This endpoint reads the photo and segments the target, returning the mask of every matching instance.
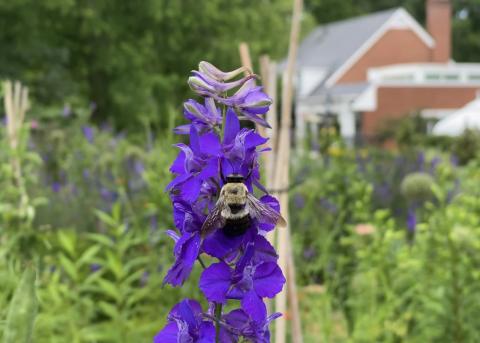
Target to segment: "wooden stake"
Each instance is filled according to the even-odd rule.
[[[303,0],[293,0],[293,7],[292,22],[288,55],[286,70],[282,79],[282,102],[281,125],[279,141],[279,151],[276,163],[276,168],[275,187],[278,189],[288,188],[290,151],[291,143],[291,112],[293,92],[293,77],[297,53],[300,28],[301,14],[303,6]],[[279,265],[287,274],[287,283],[284,289],[276,298],[276,310],[281,313],[285,314],[287,306],[287,291],[291,296],[291,314],[291,318],[295,317],[299,324],[292,327],[292,338],[295,343],[302,342],[302,338],[297,296],[295,282],[295,280],[290,277],[295,275],[293,259],[289,262],[291,252],[290,241],[289,225],[284,229],[278,231],[278,239]],[[286,343],[286,318],[283,316],[276,320],[275,343]],[[288,193],[284,192],[280,194],[280,204],[283,214],[288,217]]]
[[[246,42],[242,42],[239,46],[239,50],[242,66],[247,67],[252,73],[253,71],[253,67],[248,45]],[[262,125],[256,124],[256,129],[258,133],[262,136],[265,136],[265,129]]]

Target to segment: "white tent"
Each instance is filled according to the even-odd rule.
[[[433,135],[452,136],[458,136],[462,134],[466,129],[473,129],[480,130],[480,98],[477,98],[460,109],[452,113],[435,124],[432,130]]]

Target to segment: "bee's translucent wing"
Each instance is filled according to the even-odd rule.
[[[250,193],[247,193],[247,204],[250,216],[258,220],[259,222],[273,224],[282,227],[286,227],[286,222],[279,212],[276,211],[268,205],[261,202],[261,201],[254,197],[254,195]]]
[[[201,231],[201,235],[202,239],[209,235],[218,229],[224,227],[226,222],[224,217],[223,219],[221,214],[226,205],[226,204],[222,195],[217,201],[216,205],[213,209],[208,215],[205,221],[202,226]]]

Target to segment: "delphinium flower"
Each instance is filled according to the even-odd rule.
[[[253,129],[242,128],[241,120],[248,120],[265,126],[269,125],[262,117],[268,110],[272,100],[253,82],[257,77],[245,68],[239,68],[230,72],[224,72],[207,62],[200,62],[198,71],[193,71],[188,83],[194,92],[204,98],[203,102],[190,99],[184,103],[184,116],[190,122],[175,129],[176,133],[189,136],[189,142],[176,144],[179,151],[170,168],[173,178],[167,187],[173,207],[173,218],[175,229],[166,231],[175,243],[173,254],[176,259],[165,276],[164,282],[173,286],[182,286],[189,276],[196,263],[204,269],[200,278],[199,287],[208,302],[208,311],[203,311],[199,303],[193,300],[183,300],[173,308],[168,317],[166,326],[155,337],[154,342],[237,342],[241,340],[255,342],[270,342],[269,323],[281,314],[268,315],[264,300],[273,297],[282,290],[285,279],[277,263],[277,254],[264,235],[276,227],[271,219],[251,216],[246,229],[233,233],[221,227],[207,234],[201,230],[209,214],[214,210],[226,177],[230,175],[241,175],[249,194],[260,193],[257,199],[275,213],[280,211],[278,201],[268,194],[260,182],[259,154],[269,151],[262,146],[268,141]],[[210,266],[205,264],[203,255],[209,255]],[[222,310],[227,303],[232,310],[227,313]]]

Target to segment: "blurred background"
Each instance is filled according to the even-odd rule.
[[[163,232],[173,227],[171,204],[164,189],[172,177],[168,169],[175,157],[173,128],[184,123],[182,103],[193,95],[185,80],[202,59],[228,71],[241,65],[238,46],[242,42],[248,43],[254,71],[260,70],[259,57],[267,54],[276,64],[279,81],[285,69],[292,13],[292,0],[146,0],[137,2],[114,0],[13,0],[0,2],[0,80],[22,83],[3,83],[0,134],[0,339],[5,336],[9,306],[20,281],[23,260],[38,259],[37,283],[38,311],[33,329],[34,342],[147,342],[164,325],[169,308],[183,297],[202,298],[197,288],[198,268],[183,288],[160,287],[163,278],[173,259],[173,243]],[[480,0],[305,0],[298,57],[295,67],[291,165],[290,220],[304,342],[479,342],[480,334],[480,176]]]

